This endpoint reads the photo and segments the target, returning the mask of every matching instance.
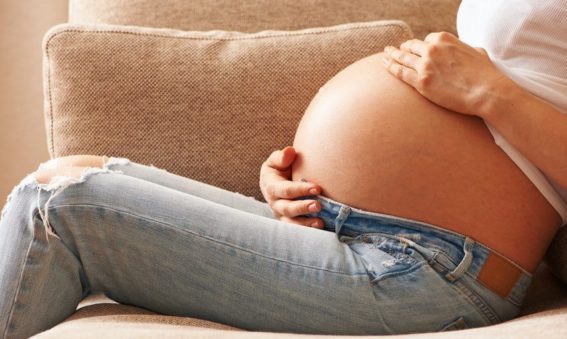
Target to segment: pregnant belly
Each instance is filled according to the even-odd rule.
[[[533,184],[496,144],[481,118],[451,112],[430,102],[413,89],[392,76],[382,67],[381,54],[375,54],[357,61],[340,72],[323,86],[309,105],[297,129],[294,144],[299,155],[292,169],[292,180],[306,179],[322,186],[322,195],[360,209],[403,217],[426,222],[470,236],[514,260],[529,271],[533,271],[540,261],[560,222],[559,216]]]

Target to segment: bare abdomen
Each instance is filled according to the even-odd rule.
[[[326,84],[309,105],[296,133],[294,144],[299,156],[292,169],[292,180],[303,178],[321,185],[323,195],[357,208],[423,221],[470,236],[515,260],[527,270],[536,268],[560,221],[558,214],[523,173],[493,141],[492,137],[481,119],[452,112],[430,102],[413,89],[392,76],[382,66],[380,53],[360,60],[341,71]]]

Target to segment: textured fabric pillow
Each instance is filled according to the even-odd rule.
[[[131,160],[164,168],[171,172],[261,199],[258,181],[261,164],[273,150],[292,144],[297,125],[307,106],[320,87],[344,67],[368,55],[381,52],[387,44],[398,45],[412,36],[409,27],[400,20],[356,23],[294,31],[263,31],[252,34],[222,31],[191,32],[128,26],[86,26],[66,24],[57,26],[49,31],[44,40],[45,115],[49,149],[52,157],[80,154],[92,154],[127,157]]]

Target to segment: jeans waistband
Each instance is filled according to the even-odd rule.
[[[454,281],[467,274],[503,299],[507,300],[517,306],[521,305],[533,275],[506,257],[468,236],[427,223],[411,219],[357,209],[324,196],[305,196],[299,199],[314,199],[319,201],[321,205],[321,211],[313,213],[308,216],[321,217],[325,222],[325,230],[335,232],[340,241],[341,235],[354,236],[366,233],[384,233],[397,236],[403,242],[416,249],[435,265],[437,270],[444,272],[446,278],[450,281]]]

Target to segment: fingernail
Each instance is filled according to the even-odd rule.
[[[317,189],[315,188],[311,188],[310,190],[309,188],[309,193],[314,195],[318,194]]]
[[[392,48],[391,46],[386,46],[384,49],[385,52],[390,52]]]
[[[308,206],[308,210],[311,212],[316,212],[318,209],[316,203],[312,203]]]
[[[319,223],[316,221],[315,221],[311,223],[311,226],[314,227],[319,227]]]
[[[388,65],[389,61],[384,57],[382,57],[383,64],[386,66]]]

